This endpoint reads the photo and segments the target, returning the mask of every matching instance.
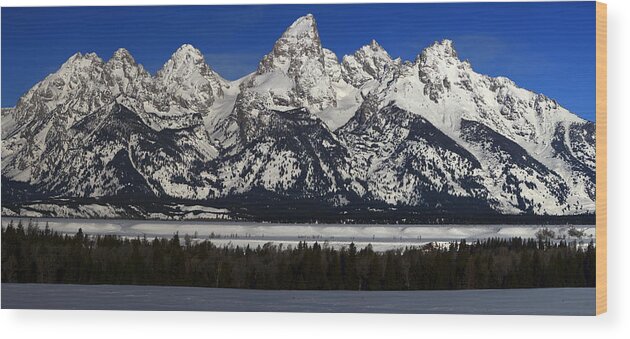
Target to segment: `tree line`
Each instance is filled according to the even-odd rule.
[[[29,222],[26,226],[12,222],[2,229],[2,282],[37,283],[175,285],[232,288],[267,289],[420,290],[453,289],[559,287],[595,287],[595,249],[592,241],[585,249],[567,240],[554,242],[548,239],[494,238],[469,243],[464,240],[453,242],[446,246],[429,245],[379,252],[374,251],[371,246],[359,249],[353,244],[337,249],[331,247],[326,243],[312,243],[301,242],[296,246],[274,245],[270,243],[258,247],[216,246],[211,240],[195,241],[189,236],[181,237],[177,233],[171,238],[128,238],[111,235],[87,235],[80,230],[74,235],[61,234],[46,227],[42,229]]]

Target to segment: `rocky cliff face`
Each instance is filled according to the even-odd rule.
[[[548,97],[521,88],[505,77],[492,78],[475,72],[469,62],[460,60],[451,41],[437,42],[421,51],[413,62],[394,59],[375,40],[340,60],[323,46],[312,14],[298,19],[281,36],[253,73],[235,82],[226,81],[206,64],[201,52],[190,45],[182,45],[153,77],[122,48],[106,62],[94,54],[75,54],[57,70],[24,94],[15,107],[2,110],[2,168],[4,200],[18,188],[36,190],[40,196],[71,197],[154,197],[162,199],[223,200],[261,192],[289,199],[308,199],[339,208],[346,206],[385,206],[443,213],[465,213],[474,210],[488,213],[558,215],[594,213],[595,187],[595,154],[594,123],[579,118]]]

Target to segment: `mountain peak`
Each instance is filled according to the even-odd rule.
[[[275,43],[272,51],[263,57],[257,71],[258,74],[269,73],[271,70],[280,69],[287,73],[291,68],[295,73],[304,63],[319,63],[322,69],[324,66],[324,55],[315,20],[312,14],[307,15],[299,18],[288,27],[279,39]]]
[[[173,53],[168,61],[164,65],[160,71],[161,73],[167,69],[175,70],[180,69],[203,69],[208,67],[205,63],[204,57],[200,50],[189,44],[183,44]]]
[[[387,59],[391,59],[391,58],[387,52],[377,41],[373,39],[370,43],[369,45],[366,45],[360,48],[360,50],[355,53],[355,57],[358,53],[361,53],[367,55],[379,55]]]
[[[163,76],[167,73],[171,73],[192,74],[189,72],[199,72],[202,74],[206,74],[210,72],[210,68],[205,62],[202,52],[190,44],[183,44],[172,54],[170,58],[157,73]]]
[[[184,44],[181,46],[173,53],[172,58],[183,58],[190,57],[193,59],[203,59],[203,55],[200,50],[196,48],[190,44]]]
[[[71,56],[67,59],[66,63],[73,62],[81,60],[100,60],[100,59],[96,53],[92,52],[84,54],[80,52],[76,52]]]
[[[94,53],[88,53],[84,54],[77,52],[71,56],[62,64],[61,69],[73,68],[86,66],[95,62],[102,62],[98,55]]]
[[[135,63],[135,61],[133,57],[127,49],[123,48],[118,48],[114,53],[111,59],[116,60],[127,60],[132,62]]]
[[[127,49],[123,48],[118,48],[114,53],[110,59],[106,62],[106,67],[110,69],[137,69],[137,73],[145,73],[141,65],[138,65],[134,58]]]
[[[288,36],[301,37],[306,35],[310,35],[314,34],[317,35],[317,27],[315,19],[312,14],[308,14],[304,16],[299,18],[284,32],[283,37],[290,37]]]
[[[84,54],[84,58],[86,58],[96,60],[101,60],[95,52],[92,52]]]
[[[458,55],[454,47],[452,40],[447,39],[443,39],[441,42],[435,41],[432,45],[427,47],[422,51],[421,56],[425,58],[430,57],[437,57],[443,59],[447,58],[451,58],[458,59]]]
[[[352,55],[347,55],[343,57],[342,66],[342,75],[346,81],[356,87],[360,87],[368,81],[381,78],[394,64],[393,60],[384,48],[373,39],[369,44],[362,47]]]
[[[284,32],[280,38],[276,43],[276,48],[278,44],[285,45],[287,44],[304,46],[311,45],[320,45],[320,39],[315,19],[312,14],[307,14],[307,15],[299,18],[290,25]]]
[[[188,111],[193,111],[203,114],[207,112],[217,97],[223,96],[223,89],[230,87],[224,79],[210,68],[206,63],[202,52],[190,44],[182,44],[172,55],[157,73],[155,78],[157,87],[160,94],[157,98],[156,105],[162,111],[167,112],[174,107],[181,107]]]
[[[372,39],[369,45],[369,47],[373,50],[381,50],[383,49],[381,45],[374,39]]]

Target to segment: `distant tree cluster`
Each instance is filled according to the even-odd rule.
[[[371,246],[359,250],[354,244],[338,249],[331,248],[326,244],[301,242],[295,247],[267,244],[254,248],[217,246],[209,240],[198,242],[175,234],[171,239],[157,238],[151,240],[139,237],[132,239],[109,235],[88,236],[80,230],[74,235],[64,235],[47,228],[41,229],[30,223],[26,226],[11,223],[2,229],[2,282],[40,283],[112,284],[170,285],[262,289],[415,290],[494,288],[569,287],[595,287],[595,248],[591,242],[584,250],[574,242],[514,238],[510,239],[491,239],[469,243],[464,240],[445,246],[429,245],[375,253]]]

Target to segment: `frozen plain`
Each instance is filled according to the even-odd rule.
[[[30,284],[2,284],[2,309],[56,309],[79,310],[136,310],[191,311],[258,312],[375,313],[444,314],[546,315],[594,315],[595,305],[595,288],[502,289],[496,290],[416,291],[282,291],[162,286],[31,284]]]

